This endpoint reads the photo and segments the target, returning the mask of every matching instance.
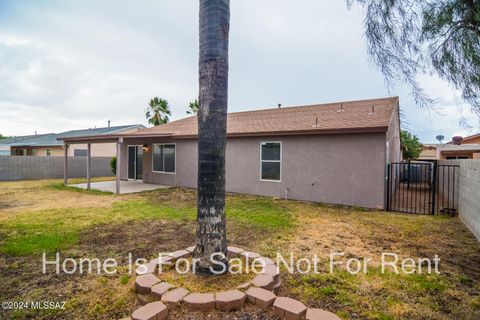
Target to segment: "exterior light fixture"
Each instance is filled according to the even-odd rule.
[[[144,144],[143,146],[143,150],[144,152],[148,152],[149,150],[149,145],[148,144]]]

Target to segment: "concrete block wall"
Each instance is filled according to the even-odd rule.
[[[443,161],[439,161],[439,164],[456,164],[460,165],[460,168],[458,176],[458,207],[459,215],[462,220],[477,238],[480,240],[480,160],[445,160]]]
[[[51,157],[7,156],[0,156],[0,181],[28,180],[45,179],[52,179],[63,178],[64,164],[64,158],[55,156]],[[101,176],[113,176],[110,167],[110,163],[111,157],[91,157],[91,171],[92,177]],[[86,157],[68,157],[68,178],[75,178],[86,177]]]

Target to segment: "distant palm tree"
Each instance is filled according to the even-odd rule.
[[[157,97],[155,97],[149,101],[149,106],[146,111],[145,115],[149,123],[155,126],[169,122],[169,117],[171,114],[170,108],[167,100]]]
[[[188,109],[186,113],[189,114],[197,115],[199,110],[199,103],[197,99],[193,100],[195,101],[189,103]]]

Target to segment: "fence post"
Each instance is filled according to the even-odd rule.
[[[432,188],[432,195],[431,193],[432,199],[431,205],[432,204],[431,210],[431,214],[434,215],[435,215],[435,210],[436,202],[435,204],[436,197],[435,197],[437,189],[437,163],[434,163],[433,166],[433,174],[432,185],[433,183],[431,190]]]
[[[91,187],[91,145],[89,142],[87,145],[87,167],[87,189],[90,189]]]
[[[390,190],[391,172],[391,163],[387,164],[387,173],[386,186],[387,190],[386,191],[387,196],[386,199],[386,210],[389,211],[390,209]]]
[[[68,147],[69,145],[65,143],[64,146],[64,185],[67,186],[68,182]]]

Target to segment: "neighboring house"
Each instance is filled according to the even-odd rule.
[[[24,140],[33,138],[45,135],[45,134],[40,135],[34,134],[36,135],[16,136],[3,139],[0,139],[0,156],[10,156],[11,154],[11,148],[10,144],[12,143],[19,142]]]
[[[445,144],[423,144],[422,151],[418,159],[419,160],[446,160],[469,159],[480,159],[480,133],[463,138],[459,137],[455,143],[453,140]]]
[[[436,151],[437,155],[437,159],[445,160],[468,159],[480,159],[480,144],[463,144],[459,145],[449,144],[443,144],[441,145],[437,145],[437,149]]]
[[[94,136],[106,134],[112,134],[119,133],[137,128],[146,128],[142,125],[127,125],[125,126],[121,126],[75,130],[65,132],[56,134],[55,133],[39,135],[29,136],[27,138],[21,139],[17,138],[4,145],[10,149],[10,154],[16,156],[64,156],[64,143],[62,139],[66,137],[85,136]],[[116,155],[116,149],[115,144],[106,144],[96,145],[92,147],[92,156],[97,157],[110,157]],[[86,156],[87,150],[87,145],[77,145],[74,147],[68,149],[68,156]]]
[[[233,192],[374,208],[384,208],[386,188],[385,183],[387,162],[401,161],[400,143],[399,98],[390,98],[260,110],[229,113],[227,124],[226,170],[226,191]],[[144,183],[154,183],[174,186],[197,187],[197,142],[198,122],[197,115],[148,129],[138,129],[116,134],[87,137],[64,138],[66,144],[105,143],[117,142],[119,154],[117,175],[121,179],[142,179]],[[117,189],[121,185],[117,179]]]
[[[0,140],[0,156],[6,156],[10,155],[10,148],[7,146],[3,146]]]
[[[464,144],[475,144],[480,145],[480,133],[476,133],[478,134],[470,135],[472,136],[463,137],[463,139],[461,142],[462,146]],[[450,144],[454,144],[453,140],[447,143]]]
[[[422,148],[421,152],[419,156],[416,160],[427,161],[437,160],[437,144],[422,144]]]
[[[0,139],[0,156],[9,156],[10,154],[10,146],[8,146],[5,142],[9,139]]]

